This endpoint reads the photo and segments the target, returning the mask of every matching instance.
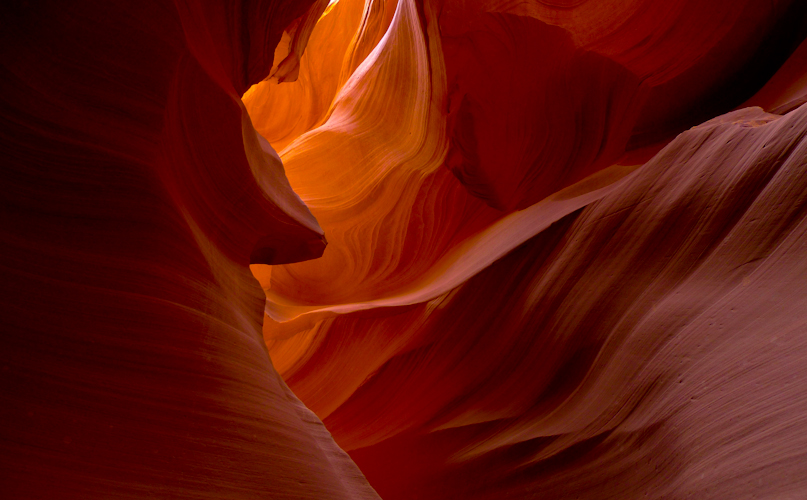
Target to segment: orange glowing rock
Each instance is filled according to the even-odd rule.
[[[593,20],[595,1],[575,6],[576,15],[550,8],[524,11],[509,5],[450,2],[424,5],[422,12],[411,2],[400,2],[383,39],[376,27],[386,27],[390,2],[367,2],[361,16],[355,2],[344,1],[330,8],[312,34],[306,72],[290,87],[265,82],[249,91],[244,99],[258,129],[279,147],[290,183],[316,216],[331,244],[321,259],[274,269],[271,282],[264,282],[269,318],[284,322],[304,315],[323,317],[329,313],[423,302],[462,282],[523,240],[501,241],[496,252],[474,244],[472,240],[490,238],[508,211],[525,208],[607,167],[642,164],[680,128],[679,114],[702,115],[699,102],[720,91],[726,76],[693,79],[703,71],[702,61],[727,50],[723,63],[748,74],[759,70],[759,61],[747,56],[750,41],[733,35],[750,16],[758,20],[755,35],[782,21],[786,12],[751,3],[729,8],[684,8],[682,3],[667,11],[634,2],[612,12],[616,19]],[[682,106],[659,108],[661,92],[687,93]],[[642,52],[635,37],[648,31],[670,32]],[[277,102],[299,102],[304,105],[276,115]],[[266,324],[269,337],[283,336],[288,327]],[[525,239],[545,227],[537,222],[531,230],[517,230]],[[701,28],[694,39],[686,27],[696,18]],[[769,45],[788,36],[773,33]],[[460,185],[446,173],[448,169],[460,180]],[[642,125],[649,117],[658,126]]]
[[[807,311],[805,191],[807,182],[802,166],[807,156],[807,108],[802,107],[783,117],[752,108],[718,118],[681,135],[653,160],[615,184],[596,202],[563,218],[452,291],[420,305],[330,317],[270,345],[280,371],[298,395],[321,416],[342,447],[348,450],[383,498],[442,498],[450,493],[465,498],[517,498],[534,493],[560,498],[613,495],[662,497],[696,495],[713,490],[729,496],[775,494],[797,488],[805,426],[797,416],[807,410],[802,396],[807,374],[802,368],[807,350],[801,334]],[[735,470],[754,470],[739,479]]]
[[[327,84],[328,109],[299,127],[292,116],[270,116],[266,106],[267,128],[293,124],[294,137],[276,135],[290,183],[321,224],[330,244],[320,259],[264,269],[259,277],[267,296],[264,332],[275,366],[296,393],[323,420],[384,498],[523,498],[535,494],[554,498],[700,496],[705,490],[737,496],[749,486],[732,480],[734,467],[749,467],[760,457],[747,453],[721,413],[691,402],[700,374],[676,387],[682,373],[726,373],[721,379],[738,395],[762,372],[742,376],[750,346],[766,346],[766,322],[799,324],[800,301],[773,312],[765,292],[735,297],[737,276],[746,261],[762,266],[782,237],[797,241],[800,208],[788,215],[773,209],[763,190],[804,187],[794,167],[803,158],[804,111],[781,118],[760,109],[740,111],[704,124],[678,138],[659,153],[678,132],[738,105],[756,91],[797,46],[805,7],[797,3],[578,2],[573,5],[400,1],[385,35],[359,66],[351,66],[351,48],[341,58],[339,84]],[[769,110],[789,111],[801,104],[801,50],[782,69],[757,99]],[[742,346],[712,360],[699,342],[707,327],[694,321],[709,309],[713,324],[762,318],[742,335]],[[798,460],[783,448],[793,429],[760,449],[765,470],[781,479],[781,490],[769,485],[753,490],[760,494],[797,487],[787,480]],[[725,413],[743,415],[750,426],[782,412],[770,432],[793,415],[781,403],[799,390],[784,390],[780,399],[751,413],[741,408],[750,400],[740,397]],[[783,269],[806,256],[797,253],[765,278],[777,284],[778,296],[803,294],[800,281],[783,279]],[[282,96],[283,88],[264,83],[244,97],[252,117],[264,113],[260,96]],[[805,356],[794,336],[787,348],[771,351],[764,364],[780,356],[794,363]],[[697,478],[697,470],[735,453],[737,464]],[[311,50],[311,64],[320,69],[337,65]],[[317,88],[315,68],[293,85]],[[681,459],[706,439],[714,450]],[[771,377],[803,376],[791,363]],[[745,320],[734,318],[728,303],[747,306]],[[781,228],[774,241],[763,238],[762,227]],[[333,18],[322,26],[350,25]],[[351,43],[364,40],[358,27]]]
[[[797,0],[563,0],[519,2],[507,0],[291,0],[105,2],[82,0],[38,9],[26,2],[3,8],[0,147],[3,153],[2,282],[0,489],[4,498],[285,498],[326,499],[719,498],[804,497],[807,395],[807,246],[807,64],[807,3]]]

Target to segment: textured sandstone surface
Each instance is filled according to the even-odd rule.
[[[0,498],[572,499],[800,499],[807,494],[807,106],[807,4],[799,0],[540,0],[291,0],[14,3],[2,6],[0,65],[0,267]]]
[[[3,14],[2,101],[2,281],[0,356],[2,403],[0,407],[0,497],[11,499],[78,498],[378,498],[349,457],[337,446],[318,418],[295,397],[273,368],[260,335],[262,292],[247,268],[250,262],[279,263],[319,256],[325,248],[321,228],[285,180],[281,162],[268,143],[257,135],[238,96],[272,68],[272,50],[285,26],[305,12],[306,4],[252,1],[204,10],[200,4],[79,2],[38,9],[24,3]]]

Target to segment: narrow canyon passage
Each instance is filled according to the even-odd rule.
[[[1,7],[2,290],[0,344],[0,498],[573,499],[797,499],[807,496],[807,99],[807,4],[798,0],[597,0],[512,2],[499,0],[277,0],[220,2],[79,0],[75,2],[12,2]]]

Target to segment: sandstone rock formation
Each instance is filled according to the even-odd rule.
[[[797,0],[599,0],[551,1],[381,0],[87,2],[4,6],[2,69],[2,286],[0,488],[8,498],[291,498],[478,499],[803,498],[807,492],[807,106],[807,4]]]
[[[201,4],[76,2],[39,9],[22,3],[3,15],[2,132],[2,334],[0,344],[3,403],[0,412],[0,495],[4,498],[378,498],[349,457],[337,447],[319,420],[295,397],[273,368],[260,335],[262,293],[247,267],[252,262],[275,264],[320,256],[325,245],[320,226],[289,187],[277,154],[255,131],[239,97],[247,87],[270,73],[273,49],[285,27],[307,9],[299,2],[248,2],[204,9]]]

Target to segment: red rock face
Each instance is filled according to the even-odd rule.
[[[549,2],[370,0],[275,1],[220,4],[82,2],[4,7],[2,63],[2,284],[0,489],[7,498],[554,498],[800,498],[807,495],[807,245],[807,78],[807,5],[797,1],[615,1]]]
[[[806,110],[802,108],[783,117],[767,115],[757,108],[724,116],[686,132],[602,199],[564,218],[446,296],[434,311],[419,310],[418,344],[392,358],[324,420],[384,498],[438,497],[452,492],[466,498],[521,498],[534,492],[552,498],[657,497],[767,497],[803,490],[802,429],[805,345],[805,186],[804,165]],[[337,319],[330,331],[360,328],[357,320]]]
[[[248,268],[250,262],[273,264],[318,257],[326,244],[320,227],[287,183],[278,156],[255,132],[239,98],[247,86],[270,73],[273,51],[284,27],[308,7],[301,3],[256,2],[205,9],[189,4],[80,2],[34,8],[23,3],[4,16],[2,96],[3,101],[2,338],[0,346],[2,381],[0,497],[15,498],[378,498],[348,456],[338,448],[319,420],[290,392],[273,368],[260,337],[261,293]]]
[[[442,4],[438,21],[445,56],[448,91],[450,147],[446,164],[463,184],[494,207],[505,209],[524,208],[614,162],[626,151],[663,139],[739,104],[771,71],[793,47],[792,22],[804,16],[804,8],[792,2],[769,3],[747,2],[578,2],[567,6],[535,5],[500,2],[467,3],[447,1]]]

